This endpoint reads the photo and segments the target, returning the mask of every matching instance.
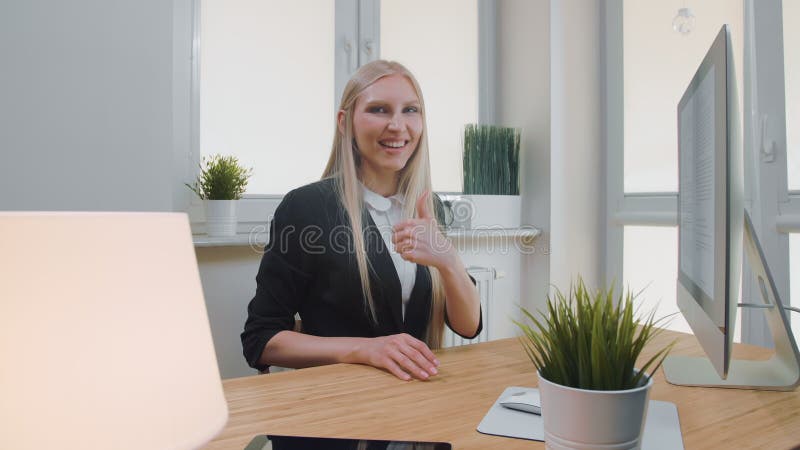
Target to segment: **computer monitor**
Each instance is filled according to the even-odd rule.
[[[741,141],[737,135],[737,100],[733,75],[729,62],[728,48],[730,44],[727,27],[725,25],[718,34],[680,101],[678,107],[678,153],[679,157],[678,238],[679,246],[677,292],[678,305],[708,356],[717,373],[723,378],[727,376],[738,300],[742,260],[743,176]]]
[[[771,276],[744,206],[744,187],[742,136],[732,48],[729,28],[726,24],[720,30],[681,99],[677,108],[679,171],[678,219],[679,248],[677,290],[677,304],[708,357],[702,358],[671,356],[663,363],[667,380],[674,384],[746,388],[793,389],[800,381],[800,357]],[[731,357],[743,262],[743,247],[747,252],[748,260],[757,280],[776,344],[776,357],[768,361],[732,361]]]

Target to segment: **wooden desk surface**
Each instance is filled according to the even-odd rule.
[[[539,379],[516,338],[439,350],[440,374],[428,381],[403,382],[388,373],[366,366],[338,364],[295,371],[225,380],[223,384],[230,411],[230,419],[222,433],[205,448],[209,450],[231,449],[242,450],[255,435],[267,434],[403,440],[444,441],[452,443],[454,449],[544,449],[544,443],[485,435],[477,432],[476,427],[493,403],[507,386],[537,386]],[[673,386],[664,381],[663,372],[659,369],[650,399],[677,403],[685,449],[719,448],[780,450],[792,448],[800,444],[800,390],[791,393]],[[679,340],[672,354],[695,355],[702,354],[693,336],[665,331],[650,348],[656,348],[673,339]],[[758,359],[767,356],[762,348],[739,345],[734,354],[743,359]]]

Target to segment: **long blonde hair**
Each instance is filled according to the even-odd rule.
[[[403,169],[399,173],[398,193],[402,194],[406,200],[403,209],[402,219],[414,218],[416,214],[416,199],[426,191],[431,191],[430,165],[424,103],[421,90],[417,81],[407,68],[397,62],[381,60],[377,60],[360,67],[345,86],[339,109],[344,111],[344,129],[340,130],[337,119],[331,153],[322,178],[332,178],[351,225],[355,254],[363,292],[365,308],[374,322],[378,322],[370,286],[369,273],[371,268],[366,254],[362,221],[363,199],[358,177],[358,167],[360,163],[360,156],[354,145],[353,117],[357,98],[369,86],[383,77],[397,74],[406,77],[411,83],[419,99],[423,130],[417,147]],[[432,286],[432,294],[430,316],[425,338],[426,344],[433,349],[440,348],[444,329],[445,294],[440,274],[434,267],[429,267]],[[428,195],[427,202],[428,211],[434,211],[432,195]]]

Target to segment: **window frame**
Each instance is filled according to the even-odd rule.
[[[747,155],[758,157],[757,161],[745,159],[745,170],[751,170],[751,180],[747,184],[746,205],[751,213],[755,229],[780,296],[786,305],[790,301],[789,242],[789,232],[800,230],[800,196],[788,190],[786,147],[785,100],[783,50],[783,23],[781,2],[757,2],[753,0],[744,0],[745,16],[745,54],[744,69],[745,77],[744,108],[744,147]],[[746,308],[742,308],[743,341],[769,347],[773,346],[771,335],[762,311]],[[743,277],[743,298],[745,302],[762,303],[750,273]],[[764,152],[771,142],[774,152],[771,158]],[[760,127],[762,120],[766,120],[766,127]]]
[[[335,102],[339,99],[346,83],[354,71],[363,64],[377,59],[380,54],[380,0],[335,0],[334,74],[333,87],[335,91]],[[478,53],[478,110],[480,123],[494,123],[496,118],[496,80],[495,76],[496,22],[496,0],[478,0],[478,32],[479,38]],[[189,160],[184,182],[191,183],[198,174],[201,159],[199,130],[200,124],[200,36],[201,0],[190,0],[192,17],[191,70],[191,112]],[[286,193],[245,194],[239,204],[238,217],[238,233],[248,233],[265,223],[266,218],[271,215]],[[189,215],[193,233],[200,234],[206,229],[202,201],[194,195],[185,209]]]

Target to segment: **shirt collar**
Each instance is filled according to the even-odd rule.
[[[372,208],[378,211],[385,212],[389,210],[394,202],[395,203],[401,206],[404,204],[404,197],[399,193],[389,197],[385,197],[369,189],[362,183],[361,184],[364,201]]]

